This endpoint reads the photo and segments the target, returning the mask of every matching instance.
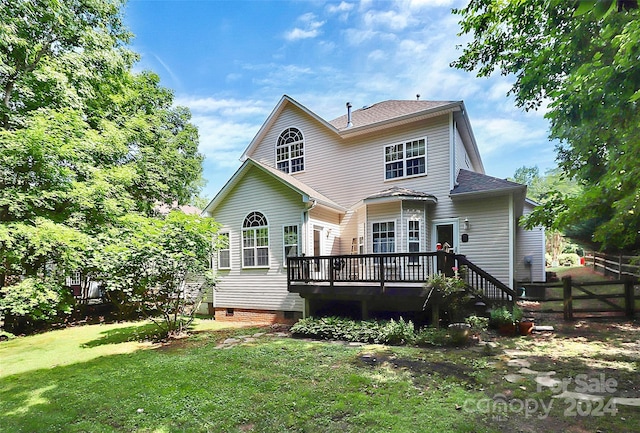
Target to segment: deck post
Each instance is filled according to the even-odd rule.
[[[441,328],[440,327],[439,321],[440,317],[440,303],[438,298],[440,297],[436,296],[432,301],[432,326],[437,329]]]
[[[571,277],[562,277],[563,285],[563,294],[564,316],[564,320],[573,320],[572,295],[572,288]]]
[[[633,318],[635,315],[635,305],[634,282],[634,276],[626,275],[624,281],[625,305],[625,312],[627,317]]]
[[[369,316],[368,301],[365,299],[361,301],[361,320],[369,320]]]

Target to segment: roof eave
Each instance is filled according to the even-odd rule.
[[[402,201],[415,201],[426,202],[429,204],[437,204],[438,199],[434,196],[430,197],[426,197],[403,195],[396,196],[391,196],[370,198],[366,198],[362,201],[366,204],[375,204],[395,202]]]
[[[509,187],[496,189],[458,193],[451,192],[449,195],[451,199],[472,199],[480,196],[484,197],[497,196],[512,193],[526,193],[526,186],[513,187]]]
[[[449,104],[393,118],[371,124],[355,127],[346,128],[336,131],[344,138],[351,137],[376,131],[382,129],[387,128],[391,125],[400,125],[434,117],[451,112],[459,111],[463,109],[463,101],[457,101]]]

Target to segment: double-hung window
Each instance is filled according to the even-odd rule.
[[[293,173],[305,170],[304,169],[304,142],[302,132],[296,128],[288,128],[279,135],[276,147],[276,164],[278,169],[286,173]]]
[[[229,232],[219,232],[218,235],[218,260],[217,264],[219,269],[230,269],[231,266],[230,261],[230,249]]]
[[[284,260],[286,266],[286,261],[287,257],[296,257],[298,254],[298,226],[296,225],[283,226],[283,237],[284,253],[285,255]]]
[[[242,237],[243,241],[243,267],[267,267],[269,264],[269,233],[267,219],[261,212],[251,212],[245,219],[243,225]]]
[[[408,232],[408,252],[420,252],[420,220],[408,220],[407,228]],[[419,259],[418,256],[409,256],[409,263],[413,264],[418,263]]]
[[[395,252],[395,223],[392,221],[388,222],[383,222],[373,223],[372,228],[373,253],[391,253]]]
[[[389,145],[385,146],[385,180],[422,175],[426,173],[426,138],[418,139]]]

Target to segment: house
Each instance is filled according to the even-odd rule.
[[[224,245],[214,262],[219,278],[215,292],[205,300],[218,320],[286,321],[309,315],[356,309],[364,318],[376,311],[423,311],[426,294],[423,284],[432,272],[449,271],[457,264],[463,264],[468,271],[467,280],[480,290],[493,290],[497,295],[513,298],[518,279],[544,281],[544,234],[542,230],[526,231],[517,226],[519,217],[532,206],[525,201],[526,186],[486,175],[463,101],[390,100],[353,110],[348,102],[345,115],[328,122],[290,97],[284,95],[241,156],[242,165],[202,212],[221,224],[220,236]],[[434,251],[443,245],[453,254],[445,256]]]

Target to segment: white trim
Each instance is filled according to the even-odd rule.
[[[266,269],[270,268],[271,246],[271,231],[269,227],[269,220],[266,215],[266,213],[259,210],[255,210],[246,214],[242,221],[240,237],[241,259],[241,269]],[[244,233],[248,230],[252,230],[254,231],[260,228],[267,228],[267,265],[259,265],[255,264],[251,266],[245,265],[244,256],[245,251],[244,242]],[[265,219],[267,223],[267,226],[251,227],[244,228],[244,223],[248,216],[253,213],[260,213]],[[256,264],[258,260],[257,248],[257,237],[255,238],[256,244],[252,248],[255,254],[254,259]]]
[[[514,255],[516,251],[515,238],[515,219],[514,200],[514,196],[512,192],[508,197],[509,201],[509,279],[506,283],[508,287],[513,288],[515,276],[515,260]]]
[[[409,226],[411,221],[418,221],[418,251],[422,251],[422,246],[426,244],[426,240],[424,235],[424,224],[423,218],[413,216],[406,218],[406,234],[405,251],[410,253],[410,230]]]
[[[387,251],[383,253],[394,253],[398,252],[398,248],[399,244],[398,243],[399,239],[398,234],[398,221],[395,217],[390,219],[379,219],[373,220],[369,222],[369,226],[371,231],[371,253],[377,253],[374,250],[374,243],[373,245],[374,237],[373,224],[390,223],[394,223],[393,235],[394,233],[394,240],[393,247],[394,251]]]
[[[290,227],[296,227],[296,256],[300,255],[301,244],[300,240],[301,232],[299,224],[282,224],[282,247],[283,257],[283,267],[287,268],[287,259],[286,246],[291,246],[294,244],[287,244],[285,241],[285,228]]]
[[[459,252],[459,240],[460,236],[459,223],[459,217],[449,218],[436,219],[432,220],[432,235],[431,237],[432,251],[436,251],[437,237],[437,225],[453,225],[453,249],[455,253]]]
[[[383,180],[386,182],[407,179],[424,176],[428,175],[428,136],[421,136],[419,137],[406,139],[383,145]],[[424,140],[424,172],[422,173],[407,175],[407,168],[406,164],[407,160],[406,151],[406,144],[410,142]],[[391,146],[396,146],[399,145],[403,145],[402,155],[403,175],[398,177],[388,178],[386,176],[387,169],[386,168],[387,163],[386,158],[386,149]],[[409,159],[417,159],[416,157]],[[401,160],[396,160],[396,162]]]
[[[221,262],[220,257],[221,248],[219,248],[216,254],[216,270],[230,270],[232,267],[232,260],[231,235],[229,230],[222,230],[217,233],[217,237],[226,234],[228,243],[226,251],[227,250],[229,255],[228,259],[229,265],[225,267],[221,266],[220,263]]]
[[[285,128],[279,133],[274,146],[274,167],[284,173],[291,175],[295,175],[299,173],[303,173],[306,169],[306,154],[305,135],[302,130],[302,129],[296,126],[290,126]],[[295,172],[291,171],[292,162],[291,151],[291,145],[289,144],[287,145],[289,154],[289,158],[287,158],[289,165],[289,170],[285,172],[278,168],[278,143],[281,137],[284,132],[291,129],[294,129],[298,131],[302,137],[301,141],[303,150],[302,157],[303,169]]]
[[[450,185],[449,190],[453,190],[455,186],[456,182],[456,154],[455,131],[455,123],[453,113],[449,113],[449,150],[450,154],[449,161],[449,177]]]

